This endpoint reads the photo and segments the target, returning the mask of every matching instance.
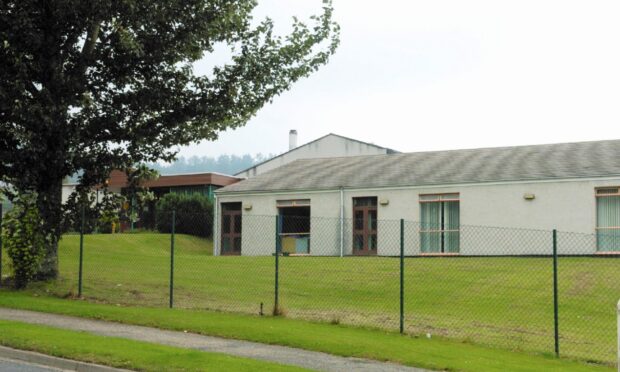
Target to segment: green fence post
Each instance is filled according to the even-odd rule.
[[[81,211],[80,234],[79,260],[78,295],[78,297],[82,297],[83,287],[83,242],[84,234],[85,212],[85,208],[82,204]]]
[[[2,263],[3,265],[2,256],[2,251],[3,253],[2,246],[2,220],[3,206],[0,200],[0,287],[2,287]]]
[[[170,286],[169,291],[169,308],[173,308],[174,290],[174,259],[175,237],[176,214],[176,210],[173,210],[172,213],[171,239],[170,252],[170,278],[169,282]]]
[[[279,265],[280,245],[279,238],[280,224],[280,220],[279,216],[276,216],[275,222],[275,236],[276,240],[275,245],[275,280],[274,285],[275,289],[274,296],[274,315],[278,315],[280,311],[279,306]]]
[[[553,289],[554,311],[554,339],[555,353],[556,357],[559,357],[559,329],[558,296],[558,275],[557,258],[558,260],[557,251],[557,230],[553,229]]]
[[[130,231],[133,232],[134,230],[134,212],[135,196],[132,196],[131,202],[130,215]]]
[[[401,219],[400,222],[400,333],[403,334],[404,332],[404,219]]]

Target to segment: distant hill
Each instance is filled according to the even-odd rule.
[[[273,154],[267,155],[260,154],[254,155],[247,154],[243,155],[222,155],[218,157],[214,157],[202,156],[203,157],[193,156],[188,158],[184,157],[180,157],[174,162],[170,164],[149,163],[148,166],[159,171],[163,175],[170,174],[191,173],[214,172],[232,175],[263,161],[272,158]]]

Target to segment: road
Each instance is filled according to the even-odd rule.
[[[58,372],[63,370],[58,369],[30,363],[23,362],[23,361],[0,358],[0,371],[5,372]]]

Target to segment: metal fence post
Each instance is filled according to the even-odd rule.
[[[274,315],[278,315],[280,310],[279,307],[279,266],[280,244],[279,240],[280,222],[280,217],[276,215],[275,222],[275,240],[276,238],[275,245],[275,280],[274,285],[275,289],[274,298]]]
[[[404,332],[404,219],[401,219],[400,222],[400,333],[403,334]]]
[[[169,286],[170,284],[169,293],[169,308],[173,308],[174,292],[174,259],[175,237],[176,214],[176,210],[173,210],[172,213],[171,239],[170,252],[170,275]]]
[[[617,352],[617,356],[618,360],[617,361],[617,365],[620,366],[620,301],[618,301],[617,310],[617,321],[618,325],[617,330],[617,340],[618,338],[617,346],[618,350]]]
[[[557,230],[553,229],[553,289],[554,311],[554,341],[555,353],[556,357],[559,357],[559,333],[558,294],[558,284],[557,249]]]
[[[79,259],[79,267],[78,290],[78,297],[82,297],[83,289],[83,250],[85,215],[85,208],[82,204],[81,211],[80,236]]]
[[[2,287],[2,268],[3,264],[2,255],[3,251],[2,246],[2,222],[3,206],[0,200],[0,287]]]
[[[134,230],[134,212],[135,196],[132,196],[131,202],[130,215],[130,231],[133,232]]]

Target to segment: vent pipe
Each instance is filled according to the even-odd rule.
[[[289,150],[292,150],[296,148],[297,146],[297,131],[293,129],[294,130],[290,130],[289,135]]]

